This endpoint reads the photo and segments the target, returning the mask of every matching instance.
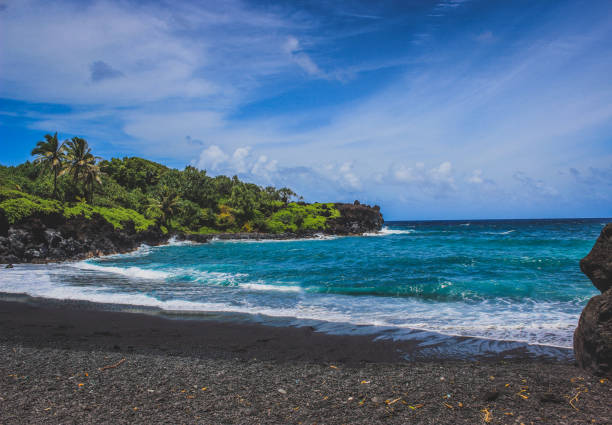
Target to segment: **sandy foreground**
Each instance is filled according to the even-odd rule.
[[[252,324],[224,323],[195,320],[173,320],[148,315],[84,309],[69,305],[59,306],[0,301],[0,424],[52,423],[287,424],[485,424],[608,424],[612,423],[612,384],[605,378],[591,376],[567,362],[554,362],[530,358],[512,359],[406,361],[404,354],[413,348],[409,342],[373,341],[371,336],[335,336],[314,332],[309,328],[274,327]]]

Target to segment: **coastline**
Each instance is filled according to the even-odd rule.
[[[304,240],[317,239],[323,237],[346,237],[363,236],[363,233],[347,234],[335,234],[318,232],[316,233],[303,233],[299,234],[291,233],[283,233],[279,234],[254,232],[248,233],[240,233],[189,234],[185,233],[173,233],[151,239],[140,240],[140,244],[130,246],[124,249],[101,251],[91,251],[79,252],[69,257],[57,258],[30,258],[24,261],[20,260],[2,263],[1,264],[44,264],[55,263],[74,262],[97,258],[101,258],[115,255],[130,254],[140,249],[143,245],[156,246],[166,246],[172,244],[173,241],[180,242],[187,242],[199,244],[208,243],[215,240],[230,241],[275,241]]]
[[[81,260],[100,256],[132,252],[144,243],[153,246],[167,243],[172,238],[204,243],[214,238],[220,239],[251,240],[282,240],[298,238],[312,238],[319,234],[334,235],[358,235],[382,229],[384,221],[379,207],[356,204],[334,203],[338,216],[327,220],[330,214],[326,206],[323,222],[312,228],[296,226],[294,228],[268,229],[264,232],[223,232],[202,234],[179,230],[170,231],[158,224],[138,229],[134,220],[124,220],[119,223],[111,223],[111,219],[93,211],[89,216],[82,214],[78,215],[62,214],[58,211],[13,218],[10,225],[5,216],[6,212],[0,209],[0,264],[61,262],[67,260]]]
[[[9,323],[16,321],[18,334],[4,322],[0,323],[0,330],[26,344],[56,344],[61,348],[63,336],[70,342],[68,346],[88,347],[93,343],[100,349],[115,347],[118,341],[138,335],[138,341],[132,341],[131,352],[137,349],[148,353],[163,345],[162,352],[172,351],[180,345],[186,353],[213,353],[219,346],[224,354],[235,349],[242,356],[284,361],[295,361],[287,352],[299,352],[299,359],[309,361],[333,361],[351,364],[389,362],[430,361],[480,361],[531,360],[570,365],[575,361],[571,348],[532,344],[526,342],[444,334],[416,329],[396,329],[385,327],[366,326],[229,312],[183,311],[170,311],[150,306],[101,303],[83,300],[34,297],[24,294],[0,293],[0,310],[11,317]],[[69,323],[79,323],[72,333],[61,332],[50,335],[43,330],[49,327],[49,321],[57,322],[61,329],[73,329]],[[108,323],[114,323],[115,333],[108,333]],[[279,344],[268,344],[271,335]],[[202,343],[201,334],[207,334],[207,341]]]
[[[255,232],[196,234],[174,232],[169,234],[153,233],[148,236],[135,234],[139,237],[136,244],[132,242],[122,247],[111,245],[113,248],[102,250],[85,250],[73,253],[72,255],[53,258],[47,257],[35,257],[21,258],[14,256],[8,261],[0,262],[0,264],[41,264],[71,262],[122,254],[128,254],[136,251],[141,248],[143,244],[151,246],[163,246],[171,244],[173,240],[180,242],[207,243],[215,240],[230,241],[281,241],[318,239],[322,237],[353,237],[365,235],[369,232],[355,233],[337,233],[322,232],[300,233],[267,233]],[[373,232],[380,232],[380,228]]]
[[[330,335],[303,328],[199,320],[171,319],[154,315],[94,309],[82,303],[46,304],[39,299],[28,302],[0,301],[0,356],[2,360],[0,384],[4,390],[0,401],[3,423],[45,422],[114,423],[159,423],[165,420],[176,423],[351,423],[480,423],[488,410],[496,423],[608,423],[612,418],[612,412],[606,402],[612,394],[612,385],[576,368],[572,363],[525,357],[508,360],[494,357],[477,361],[433,358],[408,362],[403,354],[416,346],[414,341],[373,340],[373,335]],[[580,388],[587,389],[574,403],[576,410],[568,403]]]

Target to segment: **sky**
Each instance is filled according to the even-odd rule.
[[[59,132],[59,138],[86,137],[99,157],[141,156],[181,169],[188,164],[206,170],[209,175],[235,175],[260,185],[289,186],[308,201],[359,201],[380,205],[386,220],[578,217],[612,217],[612,1],[576,1],[464,0],[376,2],[280,1],[222,1],[0,0],[0,165],[15,165],[29,159],[32,147],[47,133]]]

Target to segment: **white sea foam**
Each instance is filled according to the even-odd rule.
[[[172,274],[165,271],[146,269],[134,266],[128,267],[101,266],[84,261],[85,262],[74,263],[70,265],[82,270],[87,270],[108,273],[120,274],[121,275],[132,278],[149,279],[153,279],[162,280],[170,278]]]
[[[174,278],[185,278],[190,281],[204,282],[209,284],[222,285],[226,286],[236,284],[236,279],[248,277],[248,274],[238,273],[217,272],[200,270],[193,268],[182,268],[170,267],[163,270],[158,270],[146,269],[134,266],[126,267],[119,267],[98,265],[85,261],[71,264],[70,266],[83,270],[87,270],[96,272],[117,274],[131,278],[154,280],[170,280]]]
[[[580,311],[580,305],[573,311],[568,309],[566,303],[504,300],[487,300],[480,302],[458,302],[434,303],[414,298],[397,298],[309,293],[294,285],[276,285],[268,283],[244,281],[247,275],[215,272],[205,272],[195,269],[179,269],[163,271],[99,266],[88,263],[78,263],[70,265],[18,265],[0,274],[0,293],[24,293],[32,296],[59,299],[79,300],[158,308],[172,312],[221,312],[257,314],[273,317],[284,317],[305,320],[317,320],[340,324],[389,327],[396,329],[412,329],[435,332],[447,335],[468,336],[507,341],[516,341],[570,348],[572,344],[572,336]],[[200,285],[188,282],[180,288],[163,284],[169,299],[162,300],[148,294],[146,282],[139,291],[139,279],[163,279],[182,273],[212,284]],[[69,276],[79,277],[84,270],[107,272],[117,272],[134,280],[129,288],[122,285],[102,287],[95,278],[72,285]],[[253,291],[253,296],[243,297],[233,291]]]
[[[492,235],[507,235],[517,231],[515,229],[511,229],[511,230],[500,232],[483,232],[483,234]]]
[[[275,239],[221,239],[217,237],[213,237],[211,240],[212,242],[223,243],[275,243],[298,242],[319,241],[323,241],[334,240],[339,238],[339,236],[319,234],[315,234],[313,237],[301,238]]]
[[[415,233],[415,229],[391,229],[386,226],[379,231],[377,232],[368,232],[363,234],[363,236],[384,236],[393,235],[410,234]]]
[[[112,254],[99,257],[101,258],[108,259],[136,257],[145,256],[152,252],[153,248],[149,245],[142,243],[136,250],[126,253],[116,254]]]
[[[256,291],[267,291],[290,292],[302,292],[302,288],[300,286],[292,285],[276,285],[260,283],[242,283],[238,285],[241,288]]]
[[[178,246],[193,245],[197,245],[198,243],[193,241],[187,240],[179,240],[175,237],[177,236],[172,236],[167,242],[166,244],[159,246]]]

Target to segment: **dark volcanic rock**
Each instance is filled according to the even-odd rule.
[[[580,261],[581,270],[588,276],[596,287],[603,293],[612,287],[612,222],[605,226],[595,244],[589,254]]]
[[[156,228],[140,232],[136,231],[132,222],[123,222],[123,229],[116,229],[101,216],[94,214],[91,219],[80,216],[67,219],[60,216],[54,216],[32,217],[23,222],[8,228],[6,237],[0,236],[0,263],[41,262],[82,259],[94,256],[128,252],[135,249],[142,243],[157,245],[166,241],[168,237]]]
[[[592,298],[582,312],[578,325],[574,333],[574,350],[576,359],[580,367],[599,375],[612,375],[612,223],[605,226],[591,251],[580,263],[581,270],[590,278],[593,284],[603,293]]]
[[[352,234],[360,234],[368,232],[378,231],[381,229],[384,222],[382,215],[380,212],[380,207],[376,206],[372,207],[357,203],[352,204],[335,204],[336,208],[340,211],[341,217],[327,220],[327,232],[331,234],[345,235]]]
[[[136,231],[132,222],[124,222],[121,229],[116,229],[100,215],[95,214],[89,219],[79,215],[68,219],[59,214],[53,215],[33,216],[18,224],[5,228],[0,228],[0,264],[33,262],[40,263],[53,261],[78,260],[96,256],[128,252],[134,250],[143,243],[154,245],[165,243],[172,235],[180,240],[189,240],[203,244],[214,238],[248,240],[276,239],[280,240],[301,237],[315,237],[319,232],[311,231],[297,234],[291,233],[278,234],[266,233],[241,233],[210,235],[187,234],[179,233],[173,235],[163,234],[159,228],[150,228],[144,231]],[[378,206],[372,207],[356,204],[336,204],[342,217],[328,220],[328,228],[324,233],[340,235],[359,234],[381,230],[383,219]],[[0,227],[4,223],[0,216]]]
[[[601,295],[597,295],[590,300],[581,315],[578,326],[575,331],[574,336],[574,350],[576,359],[580,367],[598,375],[612,375],[612,290],[608,290]]]

